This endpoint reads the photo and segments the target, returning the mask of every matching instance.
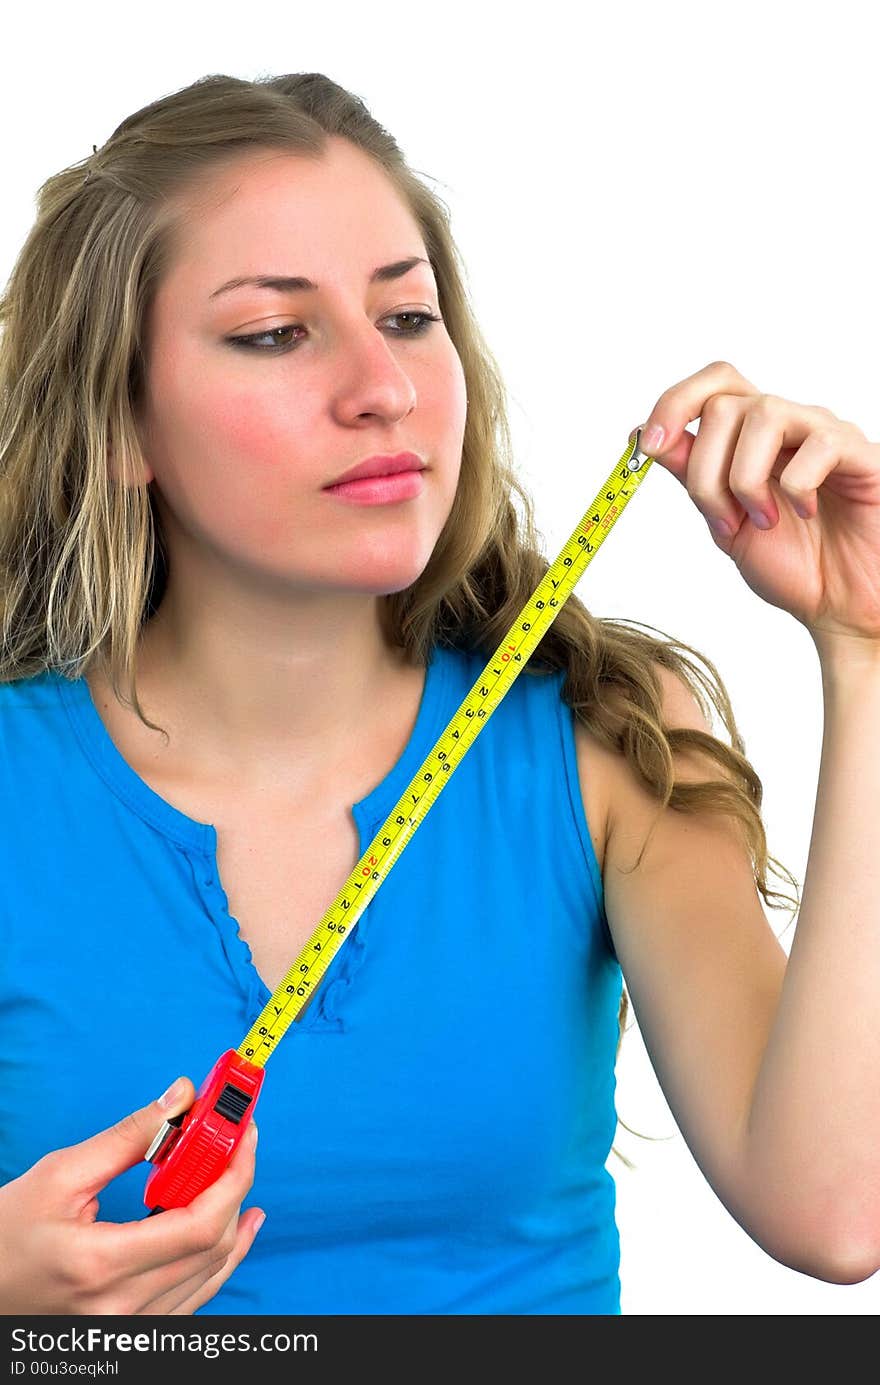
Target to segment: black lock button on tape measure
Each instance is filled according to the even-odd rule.
[[[380,829],[238,1048],[222,1054],[203,1083],[191,1109],[165,1122],[145,1155],[155,1166],[148,1177],[143,1201],[152,1214],[188,1204],[223,1173],[252,1118],[268,1058],[288,1028],[305,1009],[332,960],[456,769],[508,691],[645,477],[653,461],[638,449],[642,432],[638,429],[611,474]]]

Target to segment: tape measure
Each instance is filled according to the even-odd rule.
[[[638,449],[642,430],[638,430],[593,502],[381,827],[240,1045],[222,1054],[203,1083],[192,1108],[164,1123],[144,1157],[156,1165],[147,1178],[144,1201],[151,1214],[186,1205],[223,1172],[252,1118],[267,1062],[279,1041],[309,1002],[331,962],[456,769],[512,685],[647,474],[653,461]]]

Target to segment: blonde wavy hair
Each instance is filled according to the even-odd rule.
[[[407,163],[397,143],[357,96],[318,72],[247,79],[211,74],[128,115],[94,154],[50,177],[38,189],[37,213],[0,302],[0,683],[30,677],[51,668],[72,679],[100,667],[118,697],[154,730],[137,697],[135,662],[141,627],[159,607],[167,575],[166,553],[153,495],[143,484],[115,484],[108,461],[111,449],[121,478],[137,480],[143,462],[135,416],[146,374],[145,325],[148,308],[171,256],[176,228],[190,198],[226,164],[252,152],[281,150],[320,159],[329,136],[343,136],[373,158],[403,196],[420,228],[439,290],[440,310],[463,367],[468,401],[458,490],[449,516],[425,570],[409,588],[382,598],[380,611],[385,638],[423,666],[435,643],[482,652],[487,662],[549,568],[538,541],[532,503],[515,474],[504,383],[472,310],[446,204]],[[769,908],[800,901],[767,888],[768,851],[761,817],[762,783],[747,758],[726,690],[711,661],[662,632],[642,633],[633,623],[596,618],[571,594],[522,671],[530,677],[566,670],[562,696],[591,735],[628,762],[662,809],[732,814],[741,824],[753,864],[756,885]],[[706,691],[725,726],[732,746],[701,730],[664,726],[658,666],[683,678],[707,716]],[[676,781],[673,755],[691,748],[716,762],[722,777],[698,783]],[[618,1056],[630,1001],[623,986],[619,1014]],[[686,654],[706,664],[708,680]]]

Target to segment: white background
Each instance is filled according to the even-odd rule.
[[[762,391],[825,407],[880,438],[877,383],[876,48],[869,33],[872,7],[857,3],[675,3],[585,7],[548,0],[532,8],[447,0],[442,4],[169,4],[161,0],[134,9],[80,1],[75,7],[17,9],[16,32],[6,34],[0,120],[4,136],[4,212],[0,229],[0,275],[5,279],[33,218],[35,190],[44,178],[101,145],[125,115],[211,71],[246,77],[319,69],[359,94],[450,207],[476,310],[508,385],[518,465],[534,500],[548,558],[553,560],[661,391],[716,359],[729,360]],[[763,782],[768,849],[804,882],[821,748],[822,705],[819,663],[804,627],[753,594],[713,540],[684,487],[657,465],[576,592],[597,615],[643,621],[707,654],[726,683],[747,751]],[[618,1070],[618,1114],[630,1127],[665,1139],[648,1143],[619,1130],[615,1141],[638,1165],[631,1173],[612,1155],[622,1246],[622,1309],[625,1314],[874,1314],[880,1304],[880,1275],[855,1286],[831,1285],[789,1270],[768,1257],[728,1214],[694,1164],[663,1098],[636,1027],[626,1034]],[[767,910],[769,924],[781,935],[789,914]]]

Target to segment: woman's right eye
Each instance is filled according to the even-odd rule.
[[[279,334],[289,333],[300,329],[298,324],[289,324],[258,333],[242,336],[235,336],[226,338],[231,345],[251,349],[271,351],[288,349],[294,343],[279,341],[277,339]],[[270,346],[258,346],[257,343],[263,338],[271,338],[275,339]]]

